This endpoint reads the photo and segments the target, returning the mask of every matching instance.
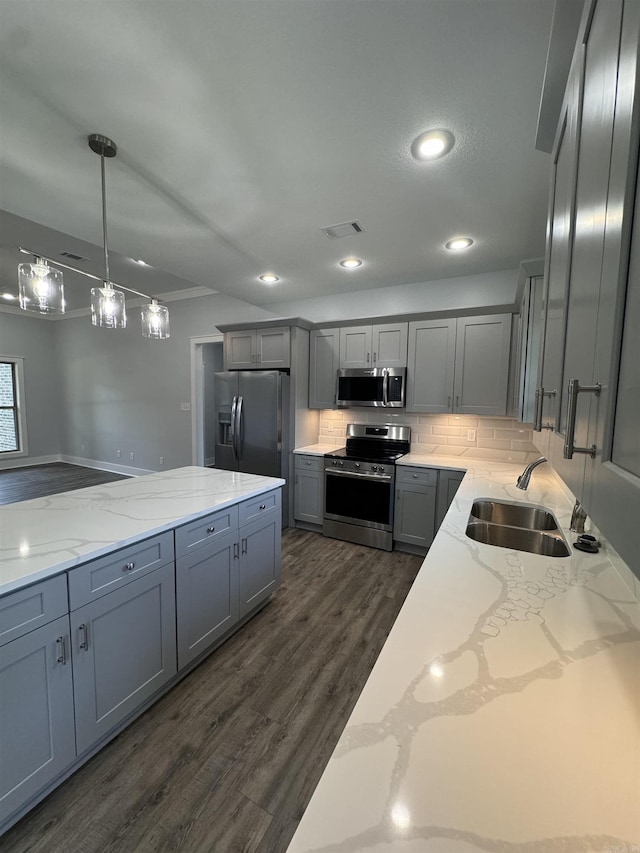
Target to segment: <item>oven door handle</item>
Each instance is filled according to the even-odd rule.
[[[373,481],[390,481],[393,479],[392,475],[379,475],[354,472],[342,471],[331,468],[325,468],[325,473],[342,477],[357,478],[361,478]]]
[[[382,388],[383,400],[383,406],[388,406],[389,402],[388,395],[389,372],[387,368],[383,368],[383,384]]]

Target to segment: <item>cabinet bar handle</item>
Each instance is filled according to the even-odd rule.
[[[590,386],[580,386],[578,379],[573,379],[569,381],[568,390],[568,396],[567,419],[563,455],[564,459],[572,459],[574,453],[588,454],[593,459],[596,454],[596,445],[594,444],[589,447],[576,447],[574,443],[575,439],[575,431],[578,395],[583,392],[596,394],[594,396],[599,396],[602,387],[600,383]]]
[[[207,527],[207,533],[210,534],[215,532],[215,526],[211,526]]]
[[[448,395],[447,409],[449,411],[451,411],[452,405],[451,407],[452,402],[452,398],[451,395]]]
[[[375,351],[373,354],[373,362],[375,365],[377,358],[377,354]]]
[[[239,556],[239,544],[236,542],[234,542],[233,547],[233,558],[238,560]]]
[[[88,650],[89,646],[88,637],[88,629],[86,624],[81,624],[78,628],[79,636],[80,640],[79,647],[81,649]]]
[[[242,541],[242,554],[247,554],[248,550],[248,542],[247,538],[243,538]]]
[[[544,429],[554,429],[553,425],[549,424],[543,425],[542,421],[543,415],[543,411],[544,397],[555,397],[556,393],[556,390],[546,392],[542,386],[535,390],[534,420],[534,431],[540,432]]]
[[[367,364],[370,362],[370,354],[371,353],[367,352],[367,360],[366,358]]]
[[[456,395],[455,402],[455,408],[458,409],[459,407],[459,395]]]
[[[66,665],[67,661],[66,656],[66,650],[65,637],[63,636],[59,636],[56,641],[59,651],[57,658],[57,662]]]
[[[123,565],[123,571],[128,572],[132,571],[135,567],[135,562],[131,561]]]

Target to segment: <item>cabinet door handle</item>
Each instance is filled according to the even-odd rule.
[[[66,645],[64,635],[57,638],[56,642],[58,650],[57,662],[66,665],[67,661],[66,656]]]
[[[456,395],[455,402],[455,406],[457,410],[459,407],[459,395]]]
[[[210,534],[215,532],[215,526],[211,526],[207,527],[207,533]]]
[[[375,365],[377,358],[377,354],[375,351],[373,354],[373,362]]]
[[[575,426],[577,410],[577,404],[578,394],[583,392],[592,393],[596,396],[599,396],[602,387],[600,383],[590,386],[580,386],[578,379],[573,379],[569,381],[568,390],[568,396],[567,419],[563,452],[564,459],[572,459],[574,453],[588,454],[591,458],[595,458],[596,452],[596,445],[594,444],[589,447],[578,447],[574,445],[575,437]]]
[[[240,541],[242,541],[242,554],[247,554],[248,550],[248,542],[247,538],[244,538]]]
[[[132,571],[135,567],[135,562],[131,561],[126,563],[123,566],[123,571],[128,572]]]
[[[369,364],[370,360],[370,354],[371,353],[367,352],[367,360],[366,358],[367,364]]]
[[[88,627],[85,623],[78,626],[79,637],[80,639],[79,648],[87,651],[89,647],[89,642]]]
[[[452,399],[451,395],[448,395],[447,401],[447,410],[450,411],[451,411],[452,405],[451,407]]]
[[[233,547],[233,558],[238,560],[239,556],[239,544],[236,542],[234,542]]]

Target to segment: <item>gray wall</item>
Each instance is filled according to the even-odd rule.
[[[62,375],[62,394],[64,413],[62,454],[148,470],[177,467],[191,464],[191,413],[180,410],[180,404],[190,402],[190,337],[219,333],[215,324],[273,318],[271,313],[227,296],[221,294],[169,303],[171,336],[166,342],[149,340],[141,337],[138,309],[128,309],[128,327],[124,330],[109,330],[92,327],[87,316],[55,322]]]
[[[517,269],[389,287],[355,291],[347,294],[335,294],[309,299],[270,303],[269,308],[280,316],[300,316],[316,323],[400,314],[441,311],[449,311],[453,314],[474,308],[484,308],[491,309],[495,306],[514,304],[519,273]],[[366,287],[366,270],[344,273],[361,276]]]
[[[61,383],[58,367],[55,332],[58,323],[23,314],[0,312],[0,355],[24,357],[24,371],[28,450],[28,456],[13,457],[9,459],[0,459],[0,469],[23,464],[33,458],[56,455],[60,452],[61,416],[63,405],[61,399]]]

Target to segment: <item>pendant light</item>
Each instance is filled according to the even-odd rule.
[[[142,332],[143,336],[148,338],[160,340],[169,338],[169,314],[168,310],[164,305],[160,305],[157,299],[152,298],[150,304],[142,308],[141,312]]]
[[[110,280],[109,271],[106,209],[105,166],[105,157],[112,158],[116,156],[117,152],[116,144],[107,137],[97,134],[91,134],[88,138],[88,143],[91,150],[100,155],[101,165],[102,210],[103,226],[103,236],[105,271],[103,286],[91,289],[91,321],[93,325],[108,328],[126,328],[126,314],[124,292],[114,289]]]
[[[19,299],[20,309],[45,314],[64,314],[65,310],[63,279],[63,275],[60,270],[49,267],[45,259],[34,255],[34,262],[19,264],[18,269]]]

